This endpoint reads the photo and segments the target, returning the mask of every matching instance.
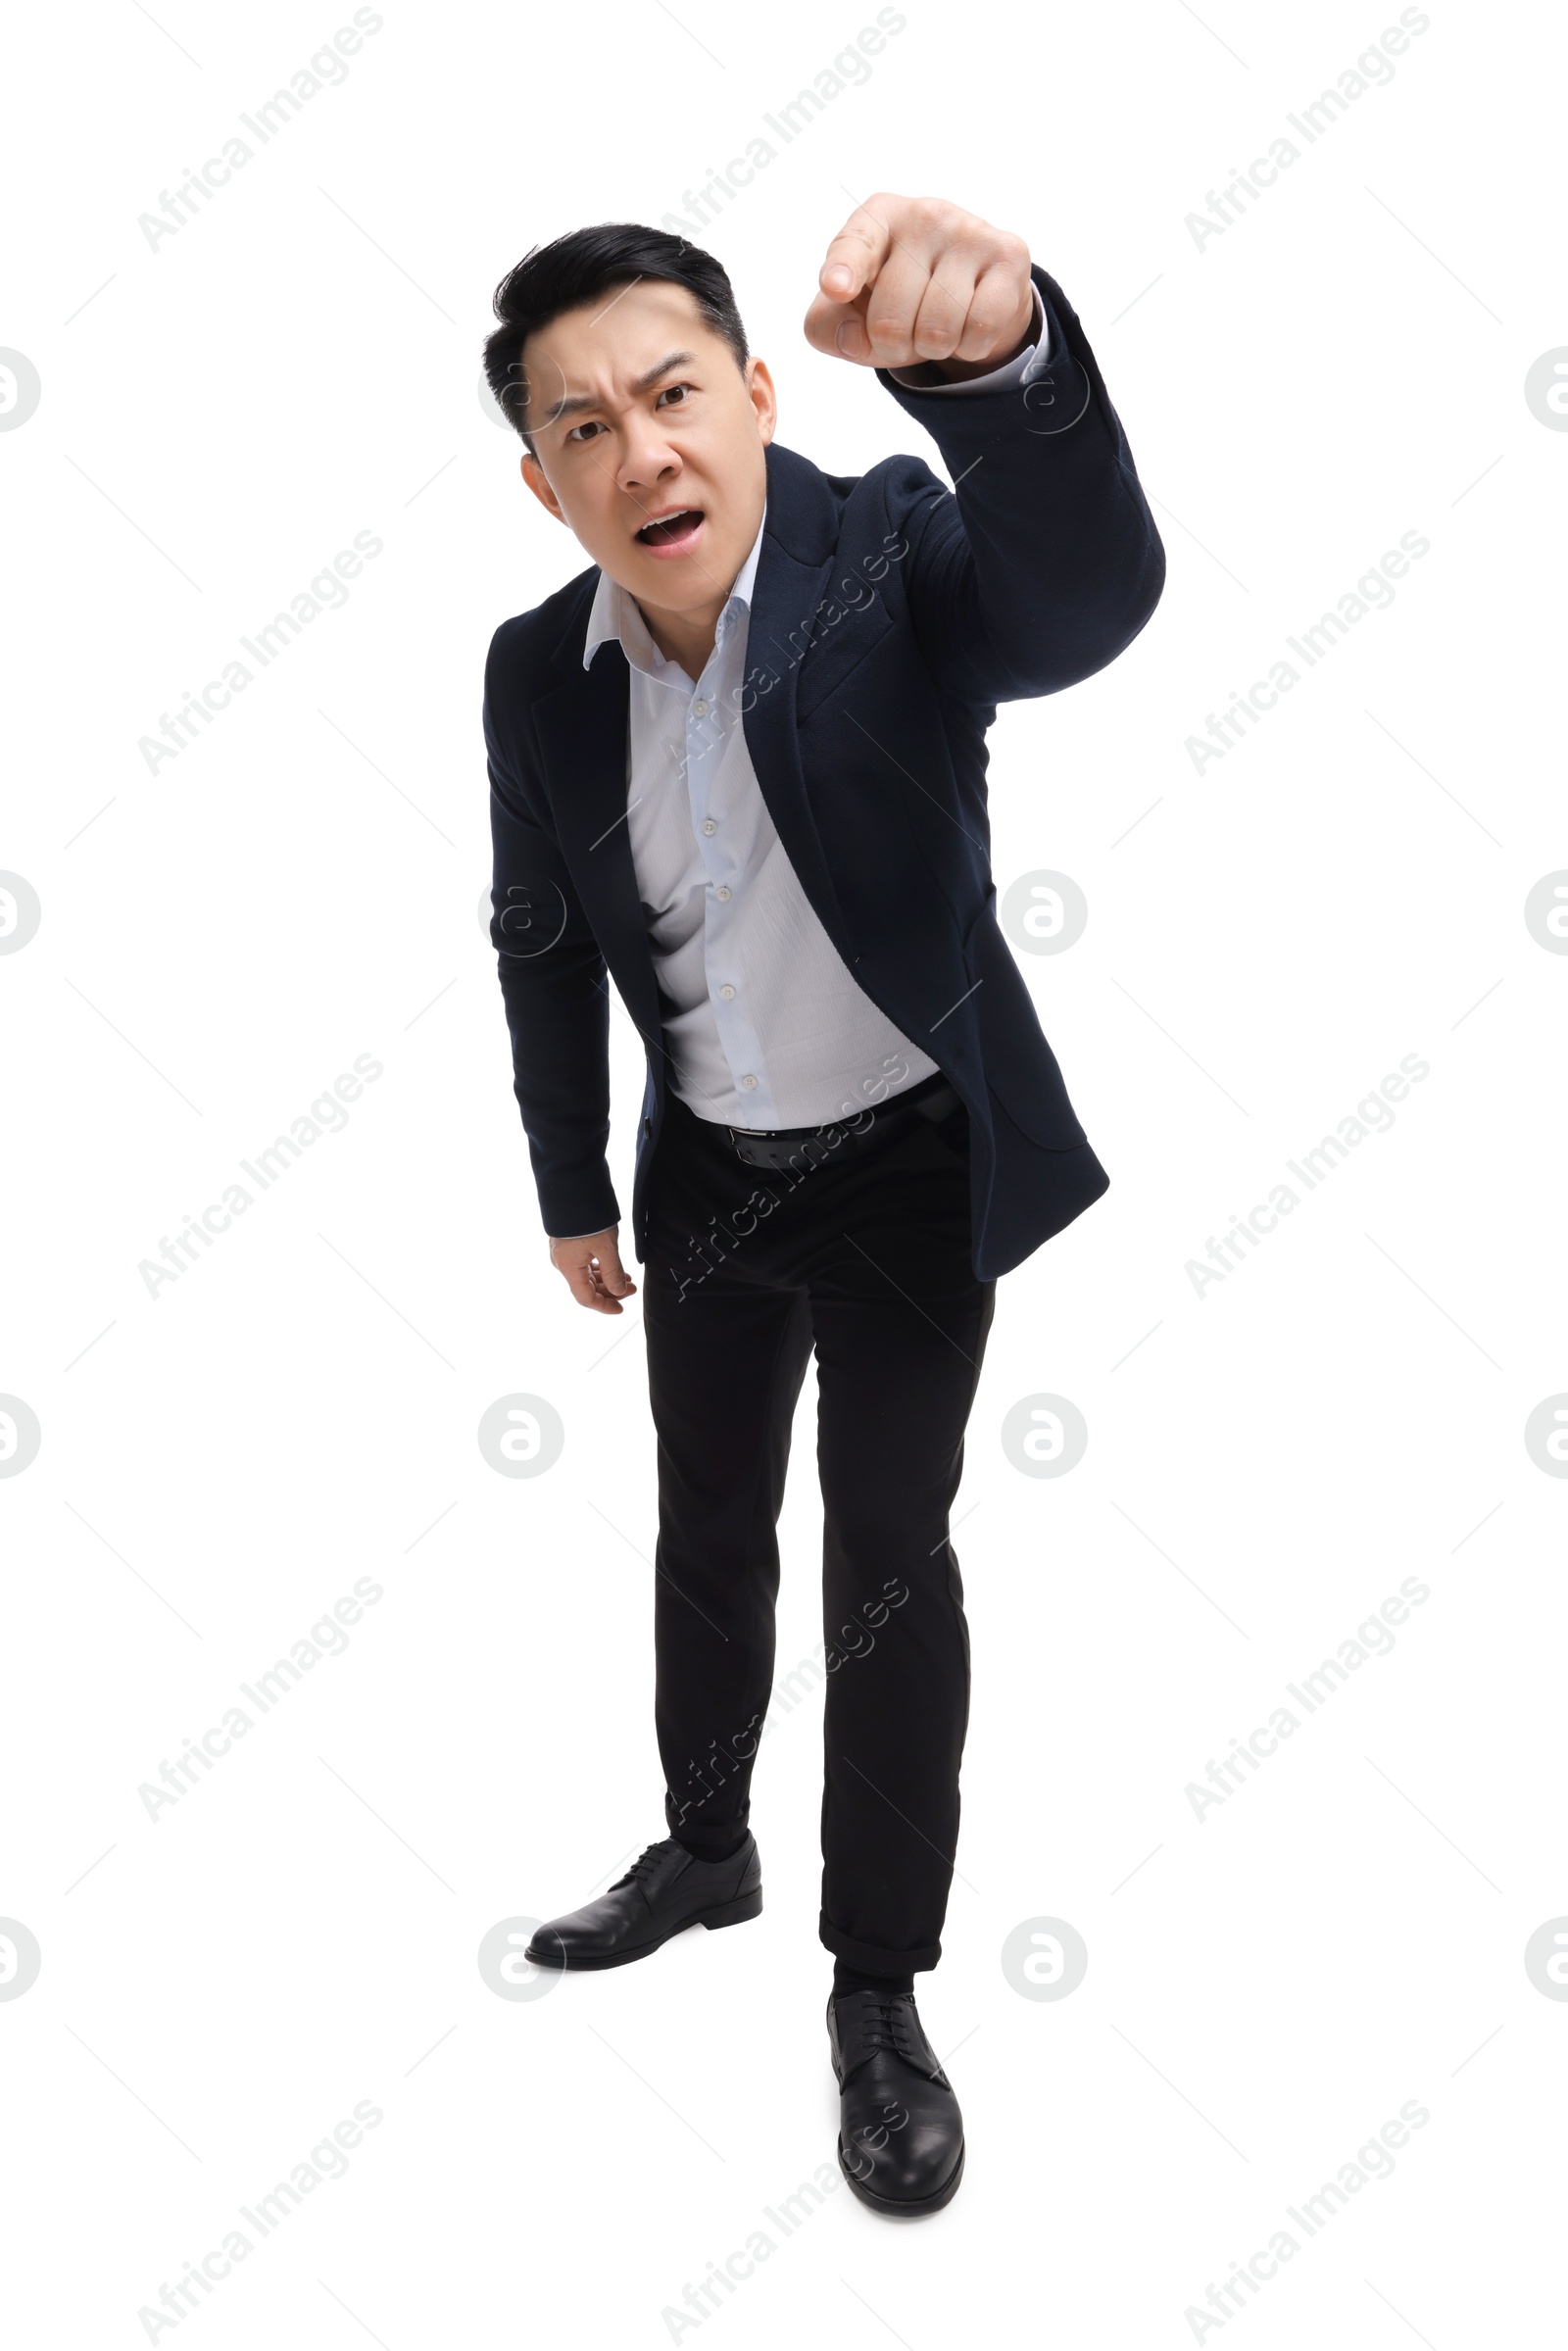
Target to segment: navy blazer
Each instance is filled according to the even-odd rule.
[[[892,456],[858,478],[833,477],[776,443],[766,450],[767,510],[750,622],[741,723],[758,781],[784,849],[833,945],[865,994],[944,1070],[969,1111],[973,1265],[983,1280],[1008,1271],[1107,1189],[997,920],[989,852],[986,733],[1000,702],[1056,692],[1107,664],[1145,625],[1161,593],[1165,558],[1125,440],[1079,321],[1054,281],[1035,268],[1056,359],[1030,387],[940,398],[877,377],[937,441],[956,491],[915,456]],[[609,1171],[608,969],[648,1052],[631,1215],[637,1256],[646,1255],[646,1186],[669,1082],[660,1000],[624,818],[627,802],[628,663],[613,640],[583,668],[587,618],[600,575],[595,566],[494,634],[483,702],[495,851],[491,932],[512,1044],[514,1083],[547,1233],[573,1236],[615,1225],[620,1214]]]

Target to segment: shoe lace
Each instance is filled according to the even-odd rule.
[[[645,1849],[638,1859],[622,1877],[616,1880],[609,1890],[614,1890],[634,1883],[641,1877],[646,1876],[667,1849],[669,1840],[658,1840]]]
[[[858,2042],[860,2051],[882,2050],[907,2060],[914,2055],[908,2044],[908,2008],[911,1996],[901,1994],[880,1995],[861,1993],[858,1997],[859,2007]]]

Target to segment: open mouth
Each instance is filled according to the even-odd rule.
[[[703,510],[687,508],[664,514],[641,527],[636,533],[638,543],[653,551],[663,553],[677,552],[693,543],[704,521]]]

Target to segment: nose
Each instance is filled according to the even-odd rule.
[[[642,414],[627,419],[616,479],[622,490],[635,495],[666,484],[679,471],[680,462],[677,452],[662,432],[657,415]]]

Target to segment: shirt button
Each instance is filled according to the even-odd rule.
[[[709,706],[705,699],[697,699],[692,706],[694,714],[700,718],[707,714]]]
[[[719,992],[720,997],[725,1000],[732,1000],[737,992],[732,984],[725,984],[720,987]]]
[[[710,817],[702,822],[702,830],[705,835],[711,836],[717,831],[716,821]]]
[[[715,898],[721,902],[727,902],[731,896],[731,891],[727,886],[719,885],[715,890]]]
[[[742,1077],[740,1082],[743,1089],[752,1090],[756,1088],[758,1081],[755,1075],[747,1074]]]

